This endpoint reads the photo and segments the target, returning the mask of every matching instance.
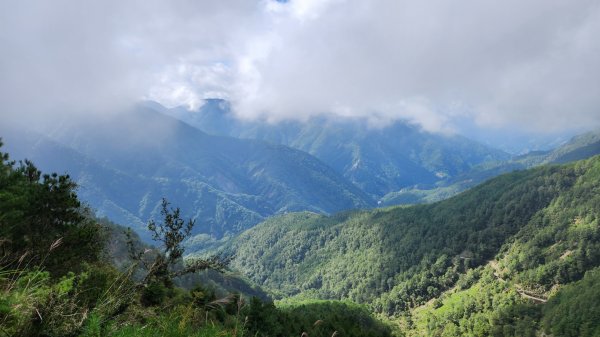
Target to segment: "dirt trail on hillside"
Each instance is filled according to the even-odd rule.
[[[533,294],[524,290],[517,284],[515,284],[515,288],[517,292],[521,296],[528,299],[532,300],[537,303],[546,303],[548,299],[541,297],[540,297],[535,294]],[[500,273],[499,268],[498,261],[494,260],[489,260],[488,265],[494,270],[493,274],[500,282],[504,283],[508,282],[507,281],[500,277]]]

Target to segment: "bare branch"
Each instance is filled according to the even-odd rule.
[[[176,277],[196,272],[210,269],[222,272],[225,270],[233,258],[235,256],[229,256],[225,257],[220,255],[214,255],[207,258],[198,258],[191,261],[187,262],[185,267],[181,270],[170,273],[171,277]]]

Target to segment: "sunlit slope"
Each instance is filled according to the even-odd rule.
[[[600,265],[600,156],[563,166],[549,166],[503,175],[450,199],[434,204],[345,213],[330,217],[308,213],[291,214],[271,219],[240,235],[226,250],[237,253],[234,266],[263,286],[281,295],[352,300],[370,304],[374,310],[390,315],[406,316],[406,329],[417,335],[429,334],[440,335],[451,320],[460,331],[467,331],[478,313],[485,316],[487,328],[497,325],[514,324],[507,318],[494,323],[491,316],[502,314],[491,306],[480,305],[470,308],[465,323],[443,314],[450,311],[461,317],[465,313],[463,304],[452,304],[453,295],[480,299],[485,303],[495,297],[515,310],[511,319],[529,317],[534,321],[533,330],[547,328],[538,325],[540,316],[528,316],[528,310],[518,311],[516,306],[541,303],[532,310],[539,315],[546,302],[559,307],[565,306],[552,298],[562,286],[580,280],[586,272]],[[427,333],[427,317],[438,316],[436,325]],[[421,320],[425,326],[412,326],[412,318]],[[546,327],[552,329],[554,322]]]

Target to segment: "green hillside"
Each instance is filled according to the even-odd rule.
[[[260,285],[283,297],[335,299],[345,299],[368,304],[374,311],[395,317],[404,333],[417,336],[428,335],[438,336],[473,335],[523,336],[538,331],[562,331],[554,336],[578,336],[595,330],[599,321],[590,321],[588,309],[582,307],[580,315],[569,313],[584,320],[585,326],[565,327],[565,319],[558,318],[558,313],[570,310],[585,298],[564,295],[581,291],[596,296],[597,292],[591,287],[597,278],[595,270],[600,264],[600,156],[565,166],[547,166],[500,176],[453,198],[435,204],[343,213],[330,217],[309,213],[291,214],[271,219],[242,234],[224,250],[237,253],[233,265]]]

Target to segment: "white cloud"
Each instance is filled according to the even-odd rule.
[[[164,105],[168,107],[185,106],[190,110],[196,110],[202,106],[204,99],[213,98],[230,99],[229,95],[229,91],[232,86],[231,71],[225,64],[218,62],[211,65],[198,65],[187,62],[168,67],[156,78],[145,99],[159,101]]]
[[[170,105],[183,105],[196,109],[206,97],[230,98],[237,113],[244,118],[263,118],[273,121],[289,118],[303,119],[315,114],[367,117],[374,126],[399,118],[412,120],[431,130],[451,130],[453,118],[469,116],[483,125],[502,126],[517,124],[532,129],[553,130],[576,127],[600,125],[600,42],[600,5],[594,0],[571,1],[557,0],[506,1],[436,0],[426,2],[414,0],[291,0],[285,3],[268,0],[197,1],[189,0],[159,1],[38,1],[3,3],[0,9],[0,42],[3,52],[0,56],[0,98],[4,105],[3,114],[13,111],[89,110],[108,111],[122,103],[148,97]]]
[[[452,119],[451,111],[457,104],[470,107],[464,111],[483,124],[500,126],[515,123],[546,130],[596,125],[600,122],[600,98],[597,94],[600,81],[600,55],[596,36],[600,33],[600,10],[596,2],[534,1],[525,2],[513,0],[498,2],[452,1],[347,1],[328,1],[312,15],[303,11],[311,9],[312,1],[291,1],[289,11],[274,11],[273,26],[264,40],[273,42],[269,54],[253,59],[253,45],[248,46],[242,57],[241,83],[249,72],[252,78],[244,88],[258,94],[235,96],[235,106],[241,114],[271,119],[290,118],[328,112],[356,116],[367,116],[376,122],[387,119],[406,118],[421,123],[427,129],[439,130],[447,128]]]
[[[243,27],[252,27],[260,5],[250,1],[236,0],[226,2],[183,0],[163,1],[159,0],[101,1],[34,0],[3,2],[0,6],[0,71],[0,98],[2,115],[20,119],[27,115],[34,119],[66,112],[77,114],[102,113],[118,110],[144,97],[157,96],[174,104],[187,104],[193,107],[206,95],[223,94],[226,90],[229,68],[223,64],[233,58],[231,45]]]

